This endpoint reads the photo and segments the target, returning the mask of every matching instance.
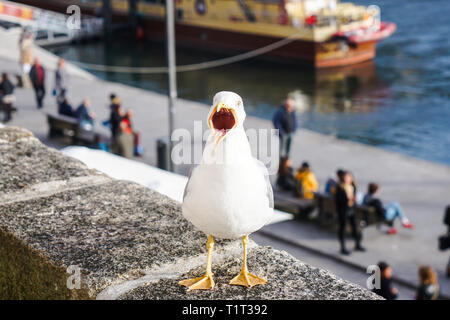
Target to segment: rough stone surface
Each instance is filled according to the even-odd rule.
[[[198,231],[179,214],[179,204],[153,191],[133,183],[121,181],[114,181],[100,186],[82,188],[78,190],[60,193],[47,197],[16,203],[6,206],[0,206],[0,224],[19,238],[41,252],[45,252],[50,260],[61,263],[65,266],[76,265],[81,267],[81,273],[86,275],[86,281],[94,293],[115,282],[117,278],[127,275],[141,275],[143,270],[182,259],[188,256],[201,254],[204,250],[205,242],[205,235]]]
[[[0,188],[0,299],[86,299],[90,298],[109,299],[287,299],[376,299],[375,295],[355,285],[339,279],[328,272],[305,265],[288,254],[268,248],[259,248],[251,241],[249,248],[249,264],[251,271],[268,279],[270,284],[250,290],[227,285],[228,281],[239,271],[242,253],[240,241],[217,241],[214,250],[214,269],[217,287],[211,292],[188,293],[176,283],[189,276],[197,276],[204,272],[206,236],[197,230],[181,216],[180,204],[156,192],[131,182],[114,180],[89,169],[81,163],[43,145],[27,131],[16,128],[0,128],[0,162],[2,166]],[[81,273],[81,289],[69,290],[66,285],[68,266],[79,266]]]
[[[162,279],[150,284],[146,284],[119,297],[119,299],[175,299],[179,300],[206,299],[234,299],[239,300],[264,299],[303,299],[307,300],[328,299],[380,299],[378,296],[356,285],[338,278],[328,271],[310,266],[297,260],[287,253],[283,251],[274,250],[270,247],[257,247],[250,251],[248,259],[249,272],[262,277],[269,282],[265,285],[256,286],[250,289],[240,286],[232,286],[228,284],[231,279],[238,274],[242,265],[242,257],[231,257],[223,263],[213,265],[214,278],[216,285],[213,290],[205,291],[195,291],[187,292],[185,288],[178,285],[179,281],[187,278],[198,277],[204,273],[204,267],[197,268],[174,279]]]
[[[73,177],[85,176],[95,174],[94,170],[89,170],[86,166],[76,159],[66,157],[56,150],[46,147],[41,143],[27,130],[20,129],[15,127],[5,127],[0,130],[0,192],[9,192],[26,188],[34,184],[55,180],[64,180]]]
[[[11,143],[16,141],[22,138],[33,138],[34,136],[31,132],[31,131],[24,129],[16,127],[15,127],[6,126],[1,128],[0,133],[0,143],[3,142],[3,143],[7,142]]]

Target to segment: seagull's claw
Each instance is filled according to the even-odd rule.
[[[249,288],[254,286],[257,285],[263,285],[267,283],[268,282],[264,279],[255,275],[251,274],[247,271],[240,270],[242,271],[234,278],[230,281],[230,285],[238,285],[245,286]]]
[[[209,290],[213,288],[214,288],[215,284],[212,273],[210,274],[206,273],[205,275],[201,277],[183,280],[179,282],[180,285],[185,286],[189,289],[186,291],[197,290]]]

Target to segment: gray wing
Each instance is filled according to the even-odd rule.
[[[269,204],[270,208],[274,209],[274,199],[273,192],[270,180],[268,171],[265,165],[259,160],[255,158],[254,159],[260,170],[264,176],[266,184],[266,195],[269,201]]]
[[[189,185],[192,174],[196,167],[192,167],[190,170],[187,183],[186,184],[183,195],[183,203],[184,201],[184,200],[187,194],[187,192]]]

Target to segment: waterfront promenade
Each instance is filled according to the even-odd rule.
[[[400,202],[415,226],[415,230],[405,230],[400,227],[398,235],[388,236],[377,232],[373,227],[365,229],[363,245],[367,248],[367,253],[354,253],[348,257],[341,257],[338,253],[338,244],[336,235],[306,223],[289,221],[267,226],[262,233],[286,240],[336,258],[363,269],[384,259],[393,266],[395,276],[413,285],[417,283],[417,270],[419,265],[426,264],[432,265],[438,273],[442,292],[450,297],[450,280],[445,278],[444,272],[450,253],[438,251],[438,236],[444,233],[446,229],[442,222],[445,207],[450,204],[450,167],[443,165],[429,162],[357,143],[341,140],[306,130],[299,130],[294,138],[292,149],[293,164],[296,168],[302,161],[307,160],[316,174],[322,189],[327,178],[335,173],[337,168],[343,168],[352,171],[360,187],[361,191],[365,191],[368,182],[373,181],[379,183],[382,189],[381,198],[386,201],[395,200]],[[123,99],[123,106],[134,110],[134,128],[141,133],[145,156],[137,160],[156,165],[156,139],[168,136],[168,124],[167,98],[162,95],[136,88],[97,79],[73,67],[68,95],[75,108],[85,96],[91,98],[93,111],[97,114],[98,123],[109,117],[108,99],[109,93],[114,92]],[[45,143],[58,148],[63,146],[47,139],[48,130],[45,112],[56,112],[56,103],[51,94],[53,87],[53,72],[57,59],[44,50],[36,51],[47,70],[47,93],[42,110],[37,110],[32,89],[17,88],[14,94],[17,99],[15,104],[19,110],[9,124],[24,127],[30,130]],[[179,99],[176,104],[176,127],[192,131],[194,120],[202,120],[205,129],[208,106],[198,103]],[[2,46],[0,53],[0,72],[19,73],[18,56],[14,41],[8,46]],[[259,118],[247,117],[246,128],[271,128],[271,122]],[[189,167],[177,167],[177,173],[187,174]],[[98,130],[108,133],[106,128],[98,126]]]

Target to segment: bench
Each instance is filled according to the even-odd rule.
[[[109,141],[109,138],[104,135],[93,130],[86,130],[80,127],[77,119],[75,118],[63,115],[47,113],[47,119],[49,126],[49,137],[54,138],[60,136],[67,136],[71,138],[71,144],[78,144],[91,145],[95,143],[95,139],[98,134],[104,141]]]
[[[320,224],[325,226],[335,222],[337,219],[337,215],[334,200],[330,195],[323,193],[316,193],[315,198],[317,202],[318,210],[318,219]]]
[[[355,215],[356,213],[357,220],[362,228],[372,225],[377,225],[377,227],[380,227],[382,223],[390,224],[387,221],[378,215],[374,207],[372,207],[364,205],[357,205]]]
[[[300,198],[289,192],[279,190],[274,188],[273,191],[274,199],[274,203],[277,208],[287,209],[288,211],[293,212],[296,217],[304,216],[311,212],[316,207],[316,203],[315,199],[308,199]]]
[[[323,193],[316,193],[315,196],[317,200],[318,209],[319,217],[319,221],[324,225],[336,224],[337,218],[337,214],[334,199],[331,195]],[[356,220],[358,221],[361,228],[376,224],[378,227],[383,223],[387,223],[386,221],[377,215],[375,208],[369,206],[363,205],[355,205],[355,212]]]

